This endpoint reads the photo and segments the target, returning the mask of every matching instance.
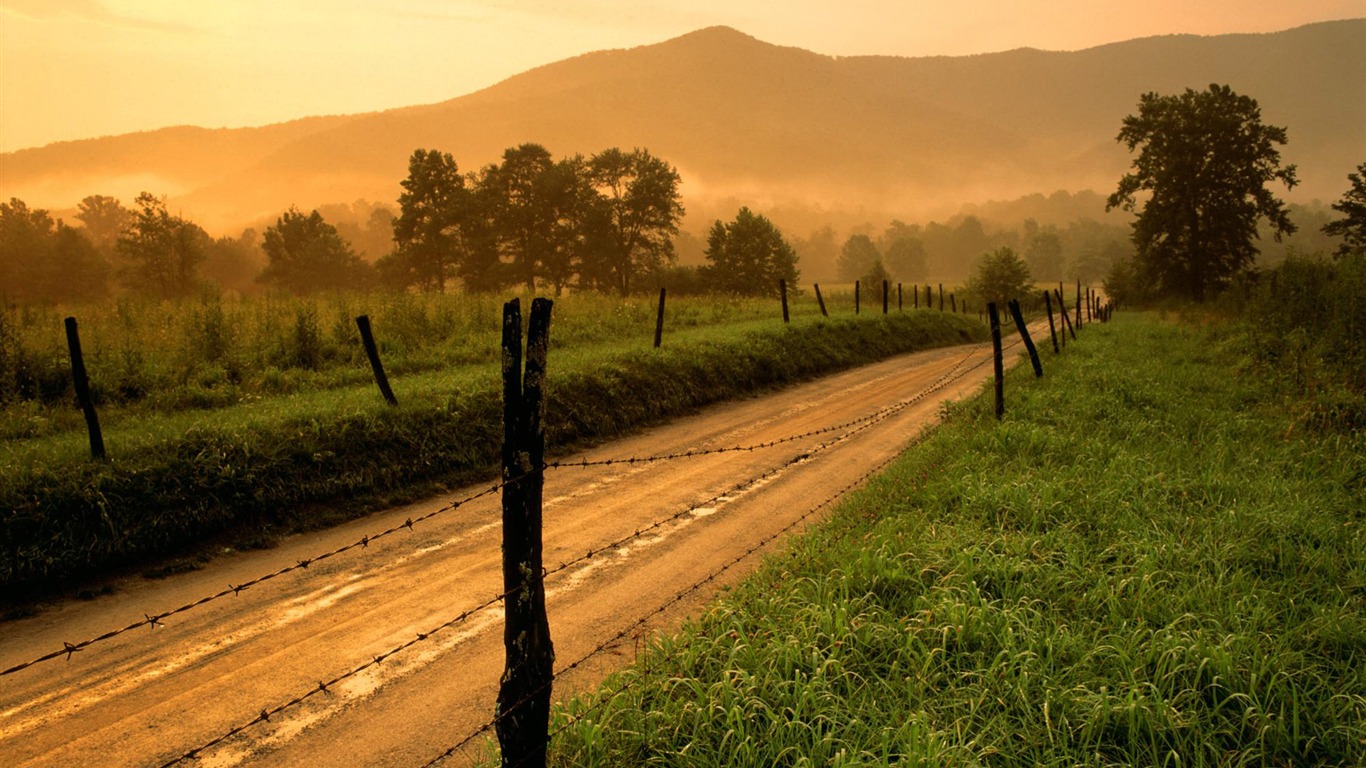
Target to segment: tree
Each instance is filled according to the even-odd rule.
[[[1338,202],[1333,203],[1332,208],[1342,214],[1344,218],[1332,221],[1322,227],[1322,231],[1326,234],[1344,238],[1335,252],[1335,257],[1342,257],[1354,253],[1366,253],[1366,162],[1358,164],[1356,172],[1347,174],[1352,186]]]
[[[118,239],[133,222],[135,214],[119,202],[116,198],[102,195],[90,195],[81,200],[75,218],[83,223],[87,235],[96,248],[107,253],[112,253]]]
[[[363,287],[369,283],[370,269],[338,234],[336,229],[325,221],[316,209],[306,216],[292,207],[264,231],[262,247],[267,257],[267,266],[257,278],[258,282],[272,284],[298,295],[345,288]]]
[[[1055,280],[1063,276],[1063,244],[1061,235],[1056,226],[1050,225],[1040,226],[1036,220],[1031,218],[1025,220],[1023,228],[1024,250],[1024,259],[1029,266],[1032,274],[1043,280]]]
[[[424,289],[444,292],[447,279],[454,277],[461,262],[468,254],[465,232],[467,219],[471,216],[471,196],[456,163],[450,154],[432,150],[417,149],[410,158],[408,177],[400,183],[404,190],[399,199],[400,213],[393,223],[394,253],[381,260],[380,268],[390,282],[398,286],[418,285]]]
[[[204,259],[210,238],[199,226],[178,216],[169,215],[164,200],[144,191],[136,198],[137,210],[132,222],[116,243],[116,249],[128,263],[121,274],[130,287],[166,298],[187,295],[197,287],[197,268]]]
[[[528,290],[534,290],[538,276],[550,280],[558,296],[577,270],[590,221],[589,209],[599,200],[590,184],[586,162],[579,155],[556,162],[545,148],[538,144],[525,144],[505,150],[502,164],[489,167],[484,178],[494,207],[493,214],[502,253],[508,257],[512,269]]]
[[[1033,293],[1032,279],[1028,265],[1009,247],[1001,247],[982,256],[967,285],[970,292],[979,297],[985,302],[993,302],[1003,309],[1010,299],[1024,297]]]
[[[777,296],[779,292],[778,280],[785,280],[789,288],[794,287],[798,276],[797,256],[791,245],[786,242],[781,233],[766,217],[752,213],[747,207],[742,207],[733,221],[727,224],[717,220],[709,231],[705,256],[711,263],[707,268],[707,277],[715,290],[743,295],[764,295]]]
[[[587,163],[588,180],[601,198],[599,211],[591,216],[593,224],[588,234],[593,244],[586,251],[582,270],[588,282],[598,287],[614,289],[623,296],[628,295],[638,277],[658,270],[673,260],[672,237],[684,212],[679,193],[680,176],[672,166],[641,148],[628,153],[612,147],[595,155]]]
[[[876,246],[868,235],[856,234],[850,236],[845,242],[841,250],[837,265],[840,279],[849,282],[861,279],[872,268],[874,263],[881,261],[881,255]]]
[[[1265,186],[1276,180],[1291,188],[1297,183],[1294,165],[1282,167],[1276,146],[1287,143],[1285,128],[1262,124],[1257,101],[1234,93],[1229,87],[1213,84],[1203,93],[1189,89],[1177,97],[1148,93],[1141,96],[1138,113],[1125,118],[1117,140],[1140,153],[1107,202],[1107,210],[1117,207],[1131,211],[1137,207],[1136,192],[1150,193],[1132,228],[1140,269],[1165,290],[1178,291],[1199,302],[1249,266],[1256,255],[1257,220],[1264,217],[1270,222],[1276,237],[1295,231],[1283,204]]]
[[[22,200],[15,198],[0,206],[0,298],[33,302],[88,301],[103,298],[107,293],[108,264],[82,231],[53,220],[46,210],[29,208]]]

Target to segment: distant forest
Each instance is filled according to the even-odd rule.
[[[15,198],[0,204],[0,295],[7,304],[90,302],[120,295],[171,297],[215,293],[253,295],[282,290],[298,294],[341,289],[498,290],[529,282],[541,290],[591,290],[649,293],[664,285],[682,293],[706,290],[708,219],[697,230],[681,229],[676,176],[667,163],[641,150],[644,159],[654,163],[659,183],[645,196],[657,209],[655,239],[645,238],[626,275],[602,254],[624,230],[612,230],[612,205],[604,195],[616,183],[637,178],[619,167],[616,176],[590,173],[594,158],[570,157],[556,161],[538,144],[507,149],[503,162],[461,175],[449,155],[430,152],[462,197],[463,210],[419,211],[411,188],[394,204],[366,201],[321,206],[306,214],[291,208],[270,224],[245,229],[235,236],[211,237],[201,226],[166,209],[165,199],[145,192],[130,205],[106,195],[90,195],[81,201],[70,224]],[[875,262],[892,281],[962,282],[987,253],[1006,246],[1022,256],[1035,280],[1101,282],[1115,263],[1131,254],[1129,217],[1104,213],[1104,198],[1093,192],[1058,192],[969,206],[943,222],[865,221],[791,207],[765,211],[795,253],[803,282],[851,282],[870,273]],[[1259,266],[1276,266],[1291,254],[1329,254],[1337,242],[1320,231],[1333,215],[1326,204],[1288,206],[1299,232],[1280,240],[1262,237]],[[478,271],[452,261],[446,274],[425,277],[409,260],[415,244],[413,227],[434,225],[449,238],[436,248],[480,250]],[[729,200],[707,206],[715,221],[733,216],[744,201]],[[595,195],[598,202],[575,212],[566,201]],[[560,253],[558,268],[541,257]],[[411,166],[405,189],[418,181]],[[524,248],[537,249],[528,267]],[[422,215],[448,218],[421,224]]]

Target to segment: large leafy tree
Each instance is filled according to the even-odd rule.
[[[1140,192],[1147,198],[1132,227],[1139,268],[1164,290],[1176,291],[1199,301],[1250,265],[1255,257],[1258,220],[1266,217],[1276,237],[1295,230],[1283,205],[1266,186],[1276,180],[1291,188],[1297,183],[1294,165],[1282,166],[1277,146],[1288,142],[1285,128],[1262,124],[1258,102],[1215,83],[1205,91],[1188,90],[1172,97],[1149,92],[1141,97],[1137,114],[1125,118],[1117,140],[1139,155],[1107,202],[1107,208],[1137,209]]]
[[[851,282],[860,279],[872,269],[874,264],[881,261],[882,256],[872,238],[864,234],[854,234],[847,239],[841,249],[837,263],[840,279]]]
[[[136,199],[137,210],[131,223],[117,241],[116,248],[128,263],[121,274],[132,289],[167,298],[186,295],[194,291],[198,284],[197,269],[205,258],[211,239],[203,229],[194,223],[168,212],[164,199],[143,191]]]
[[[1339,257],[1354,253],[1366,253],[1366,162],[1358,165],[1356,172],[1347,174],[1351,186],[1341,199],[1333,204],[1332,208],[1342,214],[1343,218],[1332,221],[1322,227],[1323,233],[1344,238],[1334,254]]]
[[[325,221],[317,209],[306,215],[292,207],[277,219],[276,223],[265,230],[262,247],[269,262],[257,279],[261,282],[274,285],[298,295],[345,288],[363,287],[369,283],[370,269],[341,237],[333,226]]]
[[[133,222],[135,214],[115,198],[103,195],[90,195],[80,201],[75,218],[81,221],[91,242],[102,251],[112,253],[118,239]]]
[[[1032,278],[1028,265],[1009,247],[1000,247],[982,256],[967,284],[969,291],[986,302],[994,302],[1003,310],[1010,299],[1017,299],[1033,294]]]
[[[582,270],[587,283],[627,295],[639,277],[658,270],[674,259],[672,236],[677,234],[679,222],[684,212],[679,193],[680,176],[670,164],[641,148],[626,153],[617,147],[595,154],[587,163],[588,180],[601,198],[601,210],[590,233],[594,244],[586,250]]]
[[[387,281],[399,286],[417,285],[427,290],[445,291],[446,281],[468,268],[471,251],[470,234],[474,226],[471,222],[478,214],[474,204],[475,199],[452,156],[435,150],[416,149],[410,158],[408,177],[400,183],[404,190],[399,199],[400,213],[393,223],[394,253],[381,260],[379,266]]]
[[[733,221],[728,223],[717,220],[709,231],[705,256],[711,263],[707,269],[707,276],[714,290],[745,295],[778,295],[778,280],[785,280],[790,288],[794,286],[798,276],[796,253],[777,228],[764,216],[752,213],[747,207],[742,207]]]
[[[518,280],[530,290],[534,289],[538,278],[549,280],[559,295],[578,269],[588,229],[593,221],[590,209],[602,202],[590,184],[587,166],[582,157],[577,156],[555,161],[548,150],[538,144],[525,144],[504,151],[501,164],[489,167],[483,177],[502,253]]]

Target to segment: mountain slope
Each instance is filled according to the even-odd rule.
[[[442,103],[350,117],[316,118],[263,128],[208,132],[180,128],[0,155],[0,193],[48,206],[71,205],[107,180],[155,174],[187,213],[217,226],[273,215],[288,206],[396,198],[411,150],[422,146],[451,152],[466,171],[496,159],[504,147],[539,141],[557,155],[594,152],[608,146],[644,146],[681,168],[690,204],[733,195],[753,204],[796,203],[910,215],[962,202],[1058,189],[1110,189],[1130,160],[1114,137],[1144,91],[1170,93],[1219,81],[1259,100],[1265,120],[1290,130],[1284,160],[1300,165],[1301,197],[1337,198],[1348,174],[1366,155],[1366,20],[1322,23],[1275,34],[1147,38],[1069,53],[1022,50],[966,57],[831,57],[767,44],[725,27],[705,29],[653,46],[593,53],[531,70],[487,89]],[[75,190],[63,201],[44,199],[59,185]]]

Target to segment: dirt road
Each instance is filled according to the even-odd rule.
[[[424,766],[491,719],[502,662],[500,592],[499,497],[489,494],[406,527],[402,524],[450,506],[447,497],[395,509],[329,530],[293,537],[271,551],[228,554],[197,571],[158,581],[128,579],[112,596],[58,606],[31,618],[0,625],[0,670],[292,566],[287,573],[49,661],[0,677],[0,766],[158,766],[212,742],[185,766]],[[586,656],[586,662],[556,682],[556,697],[583,688],[634,656],[635,637],[674,624],[780,545],[782,535],[824,515],[828,505],[935,421],[943,400],[971,395],[991,373],[989,344],[911,354],[751,400],[727,404],[562,461],[572,462],[757,445],[811,432],[816,434],[766,447],[662,461],[548,469],[545,480],[545,554],[549,611],[559,670]],[[365,545],[317,562],[317,554],[364,541]],[[450,494],[456,500],[488,489],[470,488]],[[772,537],[754,556],[745,553]]]

